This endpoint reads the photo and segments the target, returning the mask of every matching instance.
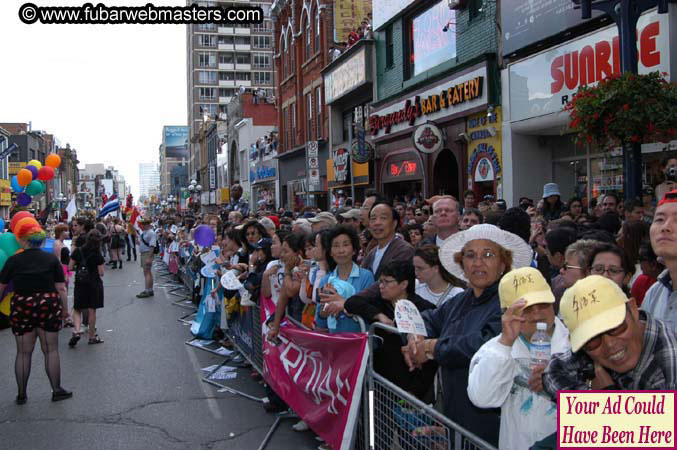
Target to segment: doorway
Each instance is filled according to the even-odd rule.
[[[433,175],[433,188],[432,195],[444,194],[445,195],[452,195],[458,199],[459,198],[459,177],[458,164],[456,158],[450,149],[445,149],[441,150],[436,159],[434,164]]]

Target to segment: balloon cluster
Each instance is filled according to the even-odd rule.
[[[26,211],[22,211],[15,214],[10,221],[10,228],[11,232],[5,232],[0,235],[0,271],[3,267],[7,259],[19,251],[20,247],[15,235],[23,232],[27,232],[30,228],[40,228],[40,225],[32,213]],[[0,230],[4,230],[5,222],[0,218]]]
[[[54,153],[48,155],[44,166],[37,160],[32,160],[11,179],[11,183],[12,190],[17,194],[17,204],[20,206],[28,206],[32,201],[32,197],[43,194],[46,190],[45,182],[51,180],[55,174],[55,170],[60,166],[61,162],[59,155]]]

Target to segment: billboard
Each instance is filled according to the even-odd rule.
[[[574,3],[570,0],[506,0],[501,5],[501,21],[503,54],[507,55],[520,49],[553,36],[585,22],[581,17],[581,9],[574,9]],[[592,10],[592,20],[602,15],[600,11]]]
[[[109,197],[111,197],[114,192],[113,189],[113,180],[111,179],[102,179],[101,181],[100,179],[101,186],[101,190],[100,195],[104,195],[104,194]]]
[[[373,17],[372,26],[373,30],[377,30],[387,22],[411,4],[417,0],[374,0]]]
[[[188,142],[189,128],[186,126],[163,126],[163,143],[165,150],[165,155],[167,158],[184,159],[189,159]]]
[[[372,4],[371,0],[336,0],[334,6],[335,22],[335,40],[339,42],[347,42],[349,33],[354,30],[359,28],[363,19],[367,18],[371,15],[372,9]]]

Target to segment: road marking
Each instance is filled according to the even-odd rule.
[[[193,366],[198,377],[198,381],[206,397],[212,397],[209,386],[201,380],[201,368],[199,364],[195,355],[195,348],[188,346],[184,346],[188,354],[189,359]],[[207,401],[209,408],[213,415],[214,419],[218,420],[222,419],[222,415],[220,411],[219,407],[216,401],[212,398],[208,398]]]

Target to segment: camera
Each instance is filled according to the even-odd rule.
[[[677,168],[673,167],[670,167],[665,170],[665,177],[666,181],[677,182]]]

